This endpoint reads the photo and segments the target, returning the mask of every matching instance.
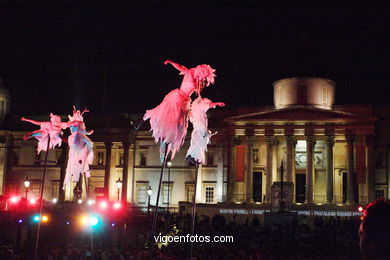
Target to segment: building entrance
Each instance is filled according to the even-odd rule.
[[[305,202],[305,198],[306,180],[306,175],[304,174],[296,174],[296,199],[295,197],[296,203],[303,203]]]
[[[253,198],[254,202],[262,202],[262,178],[263,172],[253,172]]]

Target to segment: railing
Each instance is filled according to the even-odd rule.
[[[314,203],[318,204],[322,204],[326,203],[326,195],[313,195]]]

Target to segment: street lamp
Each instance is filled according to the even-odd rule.
[[[170,161],[167,162],[168,172],[168,197],[167,212],[169,213],[170,197],[170,170],[172,166],[172,162]]]
[[[147,207],[148,217],[150,214],[150,199],[153,191],[150,185],[147,189],[148,201],[148,209]]]
[[[120,197],[120,191],[122,187],[122,181],[119,177],[117,181],[116,180],[117,194],[117,201],[119,201]]]
[[[28,176],[26,176],[24,183],[24,185],[26,189],[26,194],[25,197],[27,201],[28,190],[30,185],[30,181],[28,180]]]

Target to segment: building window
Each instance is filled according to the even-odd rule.
[[[205,196],[206,200],[206,203],[213,203],[214,199],[214,187],[210,186],[206,186],[205,192],[206,192]]]
[[[137,203],[140,204],[146,204],[148,199],[147,190],[148,185],[147,183],[143,183],[141,184],[137,184]]]
[[[259,162],[259,149],[253,149],[253,162],[254,164],[258,164]]]
[[[52,198],[58,198],[59,196],[59,181],[53,181],[51,182],[52,194]]]
[[[173,185],[171,184],[163,184],[162,191],[162,198],[163,204],[167,204],[171,202],[172,200],[172,191]]]
[[[33,194],[34,196],[34,197],[38,198],[40,197],[41,183],[40,181],[32,181],[30,185],[30,194]]]
[[[327,103],[327,98],[328,98],[327,94],[327,90],[324,86],[322,89],[322,103],[325,104]]]
[[[214,165],[214,153],[210,151],[208,151],[207,154],[207,165],[210,166]]]
[[[98,152],[97,155],[97,164],[99,165],[103,165],[104,163],[104,152]]]
[[[381,199],[385,197],[385,190],[383,189],[379,189],[375,190],[375,198],[377,199]]]
[[[119,164],[118,165],[122,167],[124,164],[124,154],[125,153],[121,152],[119,154]]]
[[[20,160],[19,153],[20,151],[19,150],[15,150],[13,153],[13,165],[19,165],[19,158]]]
[[[187,184],[186,187],[186,201],[188,202],[192,202],[193,198],[193,197],[195,194],[195,188],[194,184]]]
[[[141,151],[140,154],[140,166],[146,166],[146,151]]]

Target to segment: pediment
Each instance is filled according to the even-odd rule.
[[[375,120],[375,118],[363,115],[341,111],[324,109],[312,107],[302,106],[296,106],[292,107],[278,109],[273,109],[266,111],[257,112],[239,115],[231,117],[225,119],[225,121],[230,122],[247,121],[251,122],[272,121],[276,122],[279,121],[315,121],[338,122],[343,122]]]

